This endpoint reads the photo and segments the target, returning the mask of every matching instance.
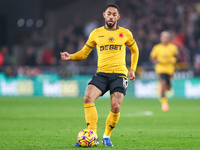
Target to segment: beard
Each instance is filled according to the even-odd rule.
[[[115,22],[113,22],[113,24],[108,23],[108,20],[106,23],[109,28],[110,26],[110,28],[114,26],[115,24]]]

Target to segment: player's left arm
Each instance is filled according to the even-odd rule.
[[[138,61],[139,55],[139,50],[136,42],[134,38],[133,37],[132,33],[129,31],[128,37],[128,41],[126,43],[128,46],[131,52],[131,69],[129,73],[129,78],[131,81],[132,83],[135,79],[135,73]]]
[[[174,47],[174,52],[173,50],[174,55],[173,53],[174,56],[170,58],[169,62],[173,64],[175,64],[177,62],[179,51],[178,52],[178,48],[175,44]]]
[[[158,63],[157,56],[157,49],[155,45],[152,49],[152,51],[151,51],[149,59],[152,63],[157,64]]]
[[[139,55],[139,50],[136,42],[131,46],[129,48],[131,52],[131,69],[129,73],[129,78],[131,81],[132,83],[135,79],[135,73],[138,61]]]

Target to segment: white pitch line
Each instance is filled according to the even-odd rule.
[[[122,117],[137,117],[148,116],[152,116],[153,114],[153,112],[151,111],[137,111],[139,112],[129,113],[123,113],[123,112],[119,115]],[[99,119],[100,118],[103,118],[108,116],[108,114],[98,114]]]

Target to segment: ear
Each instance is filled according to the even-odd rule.
[[[106,15],[104,11],[103,13],[103,17],[105,18],[105,14]]]
[[[120,19],[120,13],[117,18],[117,20]]]

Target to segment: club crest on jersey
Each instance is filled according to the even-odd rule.
[[[109,37],[108,41],[109,39],[109,42],[113,42],[114,40],[114,38],[113,37]]]

